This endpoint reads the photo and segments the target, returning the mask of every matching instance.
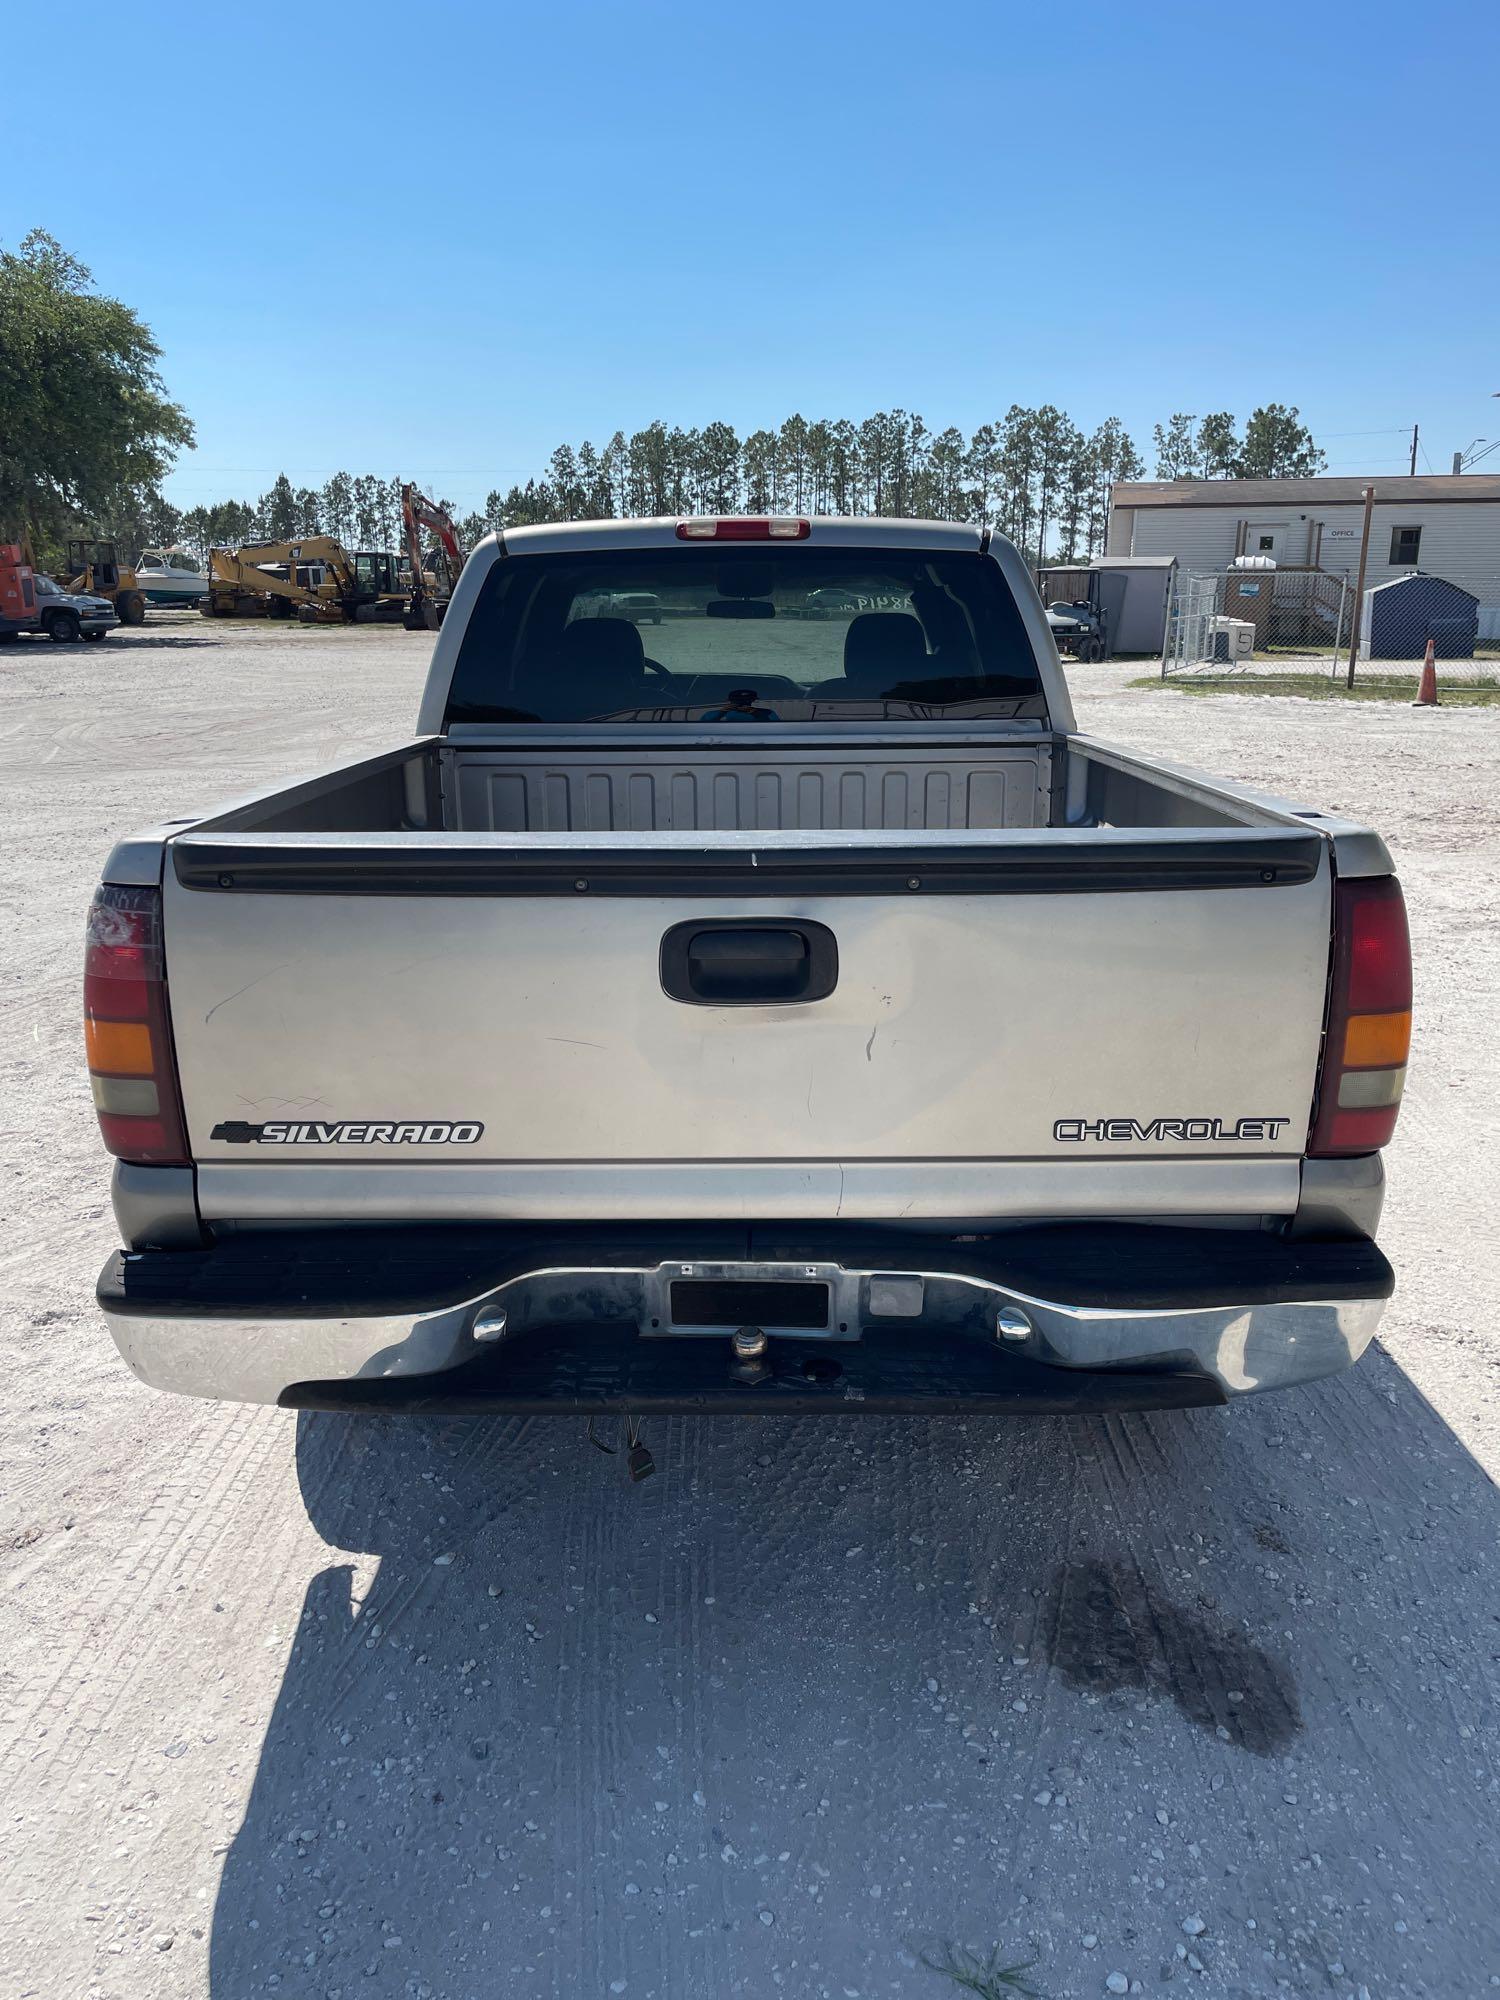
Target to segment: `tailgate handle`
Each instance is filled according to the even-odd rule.
[[[823,999],[833,991],[839,974],[836,938],[825,925],[804,920],[697,919],[675,925],[662,936],[659,971],[664,991],[674,1000],[695,1005],[756,1005],[805,1003]]]

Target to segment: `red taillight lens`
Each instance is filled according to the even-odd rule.
[[[1329,1016],[1309,1153],[1321,1157],[1366,1153],[1389,1143],[1397,1121],[1410,1039],[1412,988],[1409,938],[1403,895],[1394,877],[1341,880],[1335,890],[1335,932]]]
[[[158,889],[103,885],[96,893],[88,919],[84,988],[85,1038],[97,1118],[106,1149],[117,1157],[139,1163],[188,1164],[189,1159],[171,1039],[161,935],[161,901]]]
[[[730,541],[751,541],[805,539],[811,535],[811,525],[809,519],[796,517],[700,517],[679,521],[676,531],[678,539]]]

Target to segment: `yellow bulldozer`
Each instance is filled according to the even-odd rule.
[[[200,607],[205,616],[295,618],[312,623],[399,622],[406,607],[409,589],[401,559],[387,551],[348,552],[332,537],[316,535],[294,541],[248,544],[236,550],[217,548],[209,550],[208,592]]]

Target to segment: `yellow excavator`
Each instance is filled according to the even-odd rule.
[[[312,623],[398,622],[406,606],[407,591],[399,558],[387,551],[348,552],[332,537],[316,535],[294,541],[248,544],[236,550],[217,548],[209,550],[208,592],[200,607],[205,616],[293,618]]]
[[[466,559],[455,525],[447,511],[418,491],[414,484],[406,483],[401,488],[403,523],[411,587],[402,622],[408,630],[438,629]],[[423,551],[421,531],[425,526],[437,538],[439,549],[430,568]]]

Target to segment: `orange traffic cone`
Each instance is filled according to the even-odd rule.
[[[1439,702],[1435,666],[1435,643],[1430,637],[1427,642],[1421,673],[1417,700],[1411,705],[1415,707],[1438,706]]]

